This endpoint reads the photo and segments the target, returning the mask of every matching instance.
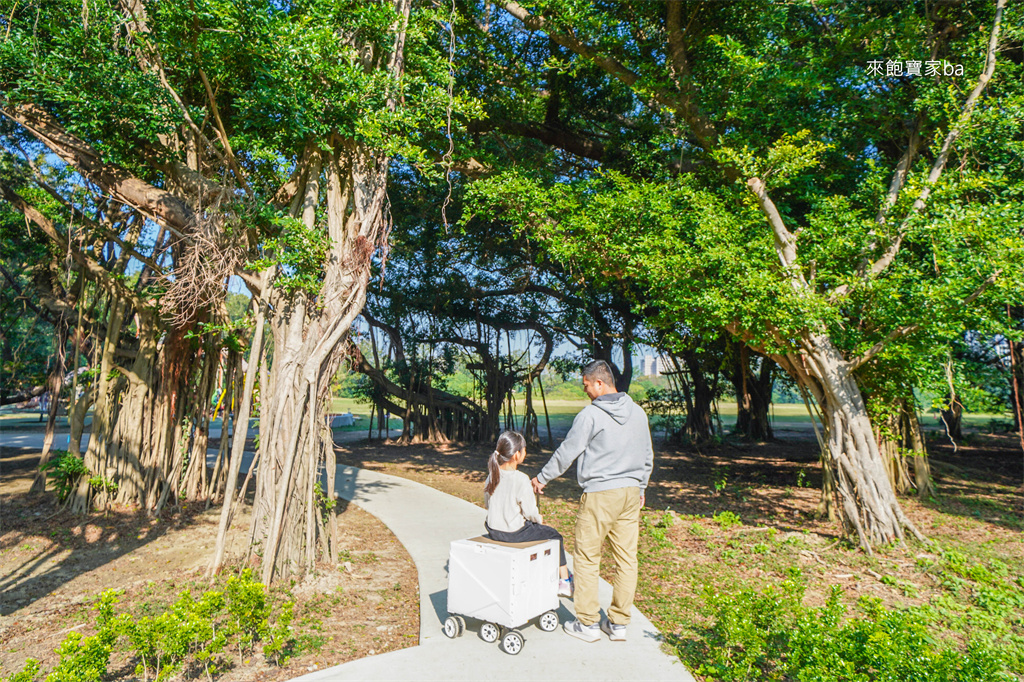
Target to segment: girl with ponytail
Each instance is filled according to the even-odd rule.
[[[526,443],[524,437],[516,431],[505,431],[500,435],[495,449],[488,458],[488,474],[485,486],[485,502],[488,512],[485,526],[490,537],[495,541],[513,543],[552,539],[559,539],[560,567],[559,596],[572,596],[572,579],[568,571],[562,537],[553,527],[543,525],[529,477],[517,470],[526,457]]]

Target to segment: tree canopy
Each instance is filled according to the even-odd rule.
[[[984,379],[996,345],[1019,348],[1024,265],[1024,9],[1007,1],[754,3],[553,1],[481,3],[208,0],[186,3],[40,1],[11,8],[0,21],[0,178],[4,316],[29,300],[54,327],[60,354],[75,340],[74,367],[84,342],[98,379],[88,393],[98,412],[84,463],[121,481],[119,500],[154,507],[179,491],[169,482],[187,475],[186,495],[223,496],[222,535],[230,518],[244,438],[223,446],[211,481],[204,466],[209,402],[232,391],[247,424],[258,385],[261,465],[252,534],[268,579],[332,555],[333,532],[313,491],[322,468],[333,486],[334,452],[323,432],[332,378],[347,357],[372,379],[381,408],[420,413],[415,430],[468,438],[494,438],[500,411],[517,384],[530,391],[561,340],[592,357],[622,358],[618,381],[628,387],[634,348],[643,340],[676,357],[676,374],[688,373],[687,401],[694,433],[706,435],[719,375],[726,375],[749,404],[755,382],[764,419],[776,365],[821,409],[827,494],[864,548],[918,534],[894,495],[905,490],[891,465],[895,432],[916,433],[917,390],[930,386],[950,411],[978,386],[1004,382],[1012,366]],[[482,377],[479,402],[445,392],[432,375],[449,371],[457,354]],[[391,359],[372,359],[345,339],[367,300],[366,321],[390,340]],[[37,333],[10,316],[0,360],[11,374],[10,348]],[[512,358],[510,333],[530,333],[542,350],[524,360]],[[46,372],[37,340],[25,366],[36,381]],[[229,295],[227,281],[244,280],[252,299]],[[918,488],[927,487],[926,458],[917,450]],[[46,242],[22,244],[21,225]],[[417,343],[439,352],[418,358]]]

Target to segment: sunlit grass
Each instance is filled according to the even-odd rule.
[[[776,428],[811,428],[811,421],[804,403],[773,403],[771,407],[771,419]],[[576,414],[590,403],[586,400],[574,400],[552,399],[547,401],[547,414],[553,430],[563,431],[569,427]],[[964,413],[963,424],[964,428],[986,430],[992,426],[1000,430],[1012,424],[1012,415],[1008,412],[1002,414],[984,413]],[[366,420],[370,415],[370,406],[351,398],[334,398],[332,405],[332,413],[351,412],[362,419],[356,423],[369,428]],[[724,427],[729,431],[735,422],[738,406],[731,400],[718,403],[718,413]],[[922,425],[927,429],[940,429],[942,425],[937,412],[925,412],[921,414]],[[535,399],[534,408],[538,415],[542,435],[546,433],[546,423],[543,403]],[[525,401],[520,395],[515,402],[516,419],[519,424],[525,411]],[[400,428],[399,415],[392,415],[391,428]]]

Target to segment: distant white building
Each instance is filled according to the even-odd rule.
[[[668,369],[665,358],[661,356],[645,355],[641,360],[640,367],[642,376],[659,376]]]

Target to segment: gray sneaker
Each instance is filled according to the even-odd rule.
[[[587,642],[597,642],[600,638],[600,628],[599,624],[595,624],[588,626],[584,625],[577,619],[564,623],[563,628],[566,633],[572,636]]]
[[[606,619],[601,621],[600,625],[600,629],[608,635],[611,641],[626,641],[626,636],[627,626],[614,624]]]

